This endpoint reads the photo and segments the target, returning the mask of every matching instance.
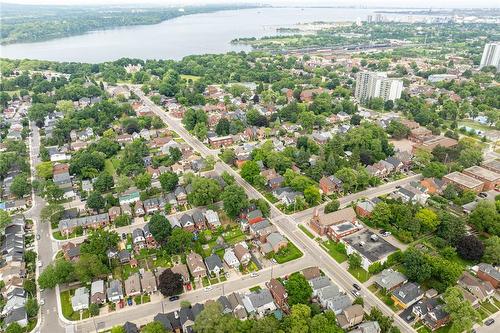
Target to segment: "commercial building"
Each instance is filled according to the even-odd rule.
[[[446,184],[451,183],[455,185],[464,190],[469,190],[473,191],[477,193],[481,192],[483,190],[484,182],[459,172],[454,172],[442,177]]]
[[[483,53],[480,64],[480,69],[487,66],[494,66],[498,71],[500,68],[500,42],[494,42],[492,43],[487,43],[484,48]]]
[[[358,100],[363,101],[378,97],[382,98],[384,101],[391,100],[395,100],[400,98],[403,87],[403,82],[400,80],[387,78],[387,74],[383,72],[358,72],[356,78],[355,96]]]
[[[473,166],[464,170],[463,169],[463,173],[476,179],[484,182],[483,191],[487,191],[492,190],[499,186],[500,186],[500,173],[495,172],[479,166]]]

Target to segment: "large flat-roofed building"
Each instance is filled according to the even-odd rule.
[[[482,167],[494,172],[499,173],[500,173],[500,159],[496,159],[492,160],[486,161],[482,163]]]
[[[381,97],[384,101],[391,100],[395,100],[400,98],[403,87],[403,82],[400,80],[387,78],[387,74],[383,72],[358,72],[356,78],[355,97],[362,102],[376,97]]]
[[[458,143],[458,141],[454,139],[442,136],[432,136],[424,138],[419,144],[418,144],[413,147],[413,151],[419,148],[428,151],[432,151],[435,147],[439,146],[447,148],[455,147]]]
[[[464,170],[463,169],[463,173],[474,178],[484,182],[483,191],[488,191],[500,186],[500,173],[495,172],[479,166],[473,166]]]
[[[470,190],[478,193],[483,190],[484,182],[459,172],[453,172],[443,177],[443,180],[447,183],[451,183],[455,185],[464,190]]]
[[[347,254],[357,253],[361,256],[363,269],[368,270],[369,266],[374,263],[379,261],[382,263],[386,261],[387,257],[398,249],[386,241],[369,230],[366,229],[356,233],[342,238],[341,240],[346,246]]]
[[[490,43],[487,43],[484,48],[480,64],[480,69],[487,66],[494,66],[498,71],[500,68],[500,42],[494,42]]]

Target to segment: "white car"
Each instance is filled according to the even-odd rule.
[[[45,304],[45,300],[44,299],[40,299],[39,304],[41,306],[43,306]]]
[[[208,292],[214,289],[210,286],[209,287],[205,287],[204,290],[206,292]]]
[[[44,266],[43,265],[42,261],[40,260],[37,261],[37,266],[40,267]]]
[[[250,275],[252,278],[260,276],[259,275],[259,273],[255,272],[251,273]]]

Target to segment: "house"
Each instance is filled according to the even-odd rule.
[[[313,267],[309,267],[302,270],[302,274],[304,275],[305,279],[309,281],[312,279],[317,278],[321,276],[321,272],[319,268],[315,266]]]
[[[368,200],[364,200],[360,202],[358,202],[355,208],[355,210],[358,216],[365,217],[371,217],[371,215],[377,204],[380,200],[377,198],[373,198],[375,199]]]
[[[425,188],[428,194],[442,194],[443,191],[446,186],[446,185],[445,181],[437,178],[425,178],[420,181],[420,185]]]
[[[28,318],[27,313],[25,307],[21,307],[10,311],[10,313],[5,317],[3,322],[5,327],[7,327],[13,323],[17,323],[22,327],[26,327],[28,324]]]
[[[179,312],[178,311],[174,311],[166,314],[166,316],[168,319],[172,327],[172,331],[176,333],[181,333],[182,331],[182,327],[179,316]]]
[[[381,273],[374,277],[374,281],[378,287],[387,291],[388,292],[393,290],[399,287],[407,282],[408,278],[400,272],[389,269],[384,269]]]
[[[368,271],[369,266],[375,262],[379,262],[384,263],[387,259],[388,255],[394,252],[398,249],[392,245],[369,230],[365,229],[363,230],[342,238],[340,241],[345,244],[347,253],[349,255],[353,253],[357,253],[362,257],[362,268]]]
[[[261,317],[277,309],[276,305],[274,302],[271,292],[267,289],[263,289],[256,292],[251,293],[247,295],[243,299],[243,303],[247,312],[250,314],[254,314]]]
[[[127,321],[123,326],[123,331],[126,333],[139,333],[139,329],[138,329],[137,325],[131,322]]]
[[[420,301],[413,306],[412,311],[413,315],[420,320],[432,331],[444,326],[451,320],[450,316],[444,309],[444,304],[439,303],[437,299],[427,299],[423,301]]]
[[[204,214],[199,210],[193,211],[192,218],[195,224],[195,228],[198,230],[202,230],[206,229],[206,220]]]
[[[281,249],[287,247],[288,243],[287,239],[283,237],[282,233],[277,232],[273,232],[267,236],[267,240],[266,244],[268,244],[272,250],[272,251],[276,253]]]
[[[117,217],[121,215],[121,208],[116,206],[112,207],[108,210],[108,212],[109,218],[112,223]]]
[[[90,308],[89,307],[89,299],[90,297],[88,289],[84,287],[79,287],[81,288],[76,289],[74,294],[71,298],[72,309],[76,312]]]
[[[132,235],[132,239],[135,251],[138,252],[142,249],[146,247],[145,237],[143,229],[137,228],[133,230]]]
[[[284,287],[277,279],[272,278],[269,282],[266,283],[266,286],[269,290],[274,300],[276,305],[282,310],[285,312],[288,312],[288,308],[287,299],[288,295],[285,288]]]
[[[495,159],[487,161],[486,161],[482,163],[482,167],[494,172],[499,173],[500,173],[500,159]]]
[[[121,206],[127,204],[131,204],[136,202],[140,200],[140,196],[139,191],[132,189],[129,190],[119,197],[119,202]]]
[[[108,301],[111,302],[117,302],[123,299],[123,293],[122,282],[119,280],[111,280],[109,283],[108,290],[107,288],[106,292],[108,296]]]
[[[312,289],[312,296],[315,297],[317,296],[319,290],[323,288],[331,285],[331,283],[330,279],[326,276],[319,276],[314,278],[313,278],[308,281]]]
[[[252,258],[252,257],[247,247],[243,246],[240,242],[234,246],[234,253],[236,256],[238,261],[244,266],[248,265]]]
[[[232,311],[234,316],[238,319],[241,320],[245,320],[247,317],[247,313],[240,294],[235,292],[234,292],[227,296],[227,298],[231,306]]]
[[[218,213],[210,209],[205,212],[205,218],[208,224],[208,225],[211,229],[215,229],[220,226],[221,226],[221,223],[219,219]]]
[[[491,284],[493,288],[499,288],[500,286],[500,272],[497,268],[492,266],[492,265],[484,263],[479,263],[478,268],[477,277],[482,280]]]
[[[302,196],[302,193],[294,190],[290,187],[282,187],[274,190],[272,193],[283,205],[288,206],[295,204],[297,197]]]
[[[90,301],[93,304],[104,304],[106,301],[106,292],[104,282],[103,280],[97,280],[92,282],[91,286]]]
[[[273,168],[261,171],[261,176],[263,176],[268,187],[273,190],[278,188],[281,187],[284,182],[284,178],[280,175],[273,169],[271,169]]]
[[[79,244],[78,246],[71,242],[62,245],[61,247],[64,257],[67,261],[73,261],[73,262],[78,260],[80,255],[80,248]]]
[[[153,293],[157,291],[157,286],[156,279],[152,271],[145,271],[141,273],[140,279],[140,283],[142,287],[142,291],[145,293],[149,294]]]
[[[227,147],[233,144],[233,137],[229,135],[227,136],[217,136],[208,138],[208,141],[211,146],[215,148]]]
[[[109,217],[108,213],[73,218],[63,219],[59,221],[58,228],[62,235],[68,235],[72,233],[76,227],[81,227],[85,229],[97,229],[103,227],[109,223]]]
[[[180,224],[181,224],[182,228],[190,232],[194,232],[196,229],[196,227],[193,218],[188,214],[183,214],[179,220]]]
[[[134,215],[137,216],[143,216],[145,215],[145,211],[143,203],[141,200],[139,200],[135,202],[134,207]]]
[[[121,212],[125,215],[130,216],[132,216],[132,211],[129,205],[127,204],[122,204],[124,205],[120,205]]]
[[[225,296],[220,296],[216,301],[220,306],[222,314],[228,314],[232,313],[232,310],[231,305],[227,297]]]
[[[332,175],[328,177],[324,176],[320,179],[319,186],[323,193],[323,194],[330,195],[334,193],[337,193],[342,190],[342,181],[336,177]]]
[[[181,308],[179,312],[179,318],[183,333],[184,332],[190,332],[192,331],[192,327],[194,324],[195,319],[191,308]]]
[[[154,316],[153,320],[162,324],[163,328],[168,332],[173,332],[174,330],[172,325],[169,319],[167,314],[162,313],[158,313],[158,314]]]
[[[337,320],[339,325],[342,329],[347,329],[351,327],[355,326],[359,324],[363,321],[364,311],[363,306],[359,304],[354,304],[344,309],[341,314],[337,316]]]
[[[423,298],[424,292],[419,284],[412,282],[403,284],[403,285],[397,288],[392,292],[391,297],[395,304],[401,308],[405,309],[409,307],[421,299]]]
[[[227,248],[224,253],[224,254],[223,258],[227,265],[235,269],[238,269],[240,265],[240,262],[236,256],[234,251],[230,248]]]
[[[249,224],[252,225],[252,224],[257,223],[263,220],[264,218],[262,212],[258,209],[257,209],[250,211],[247,215],[246,213],[246,218]]]
[[[494,295],[495,291],[491,283],[487,281],[483,281],[475,277],[468,272],[464,272],[458,281],[459,285],[468,291],[481,302],[482,302],[490,298]]]
[[[224,267],[223,263],[220,258],[217,254],[213,253],[213,254],[205,258],[205,263],[209,273],[217,276],[223,271]]]
[[[130,262],[131,258],[131,255],[129,251],[127,250],[122,250],[117,253],[117,255],[118,259],[121,264],[125,264]]]
[[[346,207],[348,208],[341,209],[335,212],[320,215],[317,209],[314,214],[309,223],[310,227],[318,234],[321,236],[325,235],[329,232],[330,226],[344,222],[349,222],[354,223],[356,220],[356,213],[352,207]]]
[[[381,330],[378,322],[376,321],[367,321],[369,322],[364,322],[360,324],[359,324],[357,328],[348,332],[349,333],[380,333]]]
[[[125,294],[128,296],[133,296],[140,295],[141,293],[141,289],[140,278],[139,273],[135,273],[133,274],[132,274],[126,279],[124,283],[125,287]]]
[[[27,297],[26,293],[23,289],[19,290],[16,289],[11,293],[8,296],[5,303],[4,302],[3,308],[0,314],[3,316],[7,315],[9,313],[13,310],[19,308],[24,307],[27,301]]]
[[[201,278],[207,276],[207,271],[202,257],[198,254],[194,252],[191,252],[186,258],[187,265],[191,274],[194,278]]]
[[[189,272],[187,266],[184,264],[175,264],[171,269],[173,273],[180,274],[182,277],[183,283],[186,284],[190,283]]]
[[[180,206],[187,204],[187,195],[186,191],[182,186],[178,186],[174,191],[174,193],[176,197],[178,205],[182,205]]]
[[[332,311],[338,316],[341,312],[352,304],[350,297],[344,293],[340,293],[338,287],[334,285],[331,285],[326,287],[319,290],[318,293],[318,298],[323,308],[328,309]]]

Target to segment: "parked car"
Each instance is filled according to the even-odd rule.
[[[133,304],[132,298],[128,298],[127,300],[127,304],[130,306],[134,305]]]
[[[358,284],[354,283],[353,286],[355,289],[359,291],[360,289],[361,291],[361,288]]]
[[[210,286],[206,287],[204,289],[205,292],[208,292],[212,290],[213,288]]]
[[[360,297],[361,295],[359,291],[354,289],[354,290],[351,291],[352,294],[356,297]]]
[[[176,295],[169,297],[169,301],[173,302],[174,301],[179,300],[180,297]]]
[[[485,198],[489,195],[488,194],[484,192],[481,192],[477,195],[481,198]]]
[[[488,326],[492,325],[495,321],[493,318],[489,318],[491,319],[487,319],[485,322],[485,325]]]
[[[121,237],[122,237],[123,240],[126,240],[127,238],[127,234],[126,233],[122,233]]]
[[[260,276],[259,275],[259,273],[255,272],[252,272],[250,275],[252,278]]]
[[[40,260],[37,261],[37,266],[40,267],[44,266],[43,265],[42,261]]]
[[[36,237],[37,240],[40,240],[41,237],[40,234],[37,234]]]
[[[387,231],[383,233],[382,232],[382,237],[387,237],[391,235],[391,232]]]
[[[187,284],[186,287],[187,290],[190,291],[192,289],[191,284]]]
[[[40,299],[39,304],[41,306],[43,306],[45,304],[45,300],[44,299]]]

